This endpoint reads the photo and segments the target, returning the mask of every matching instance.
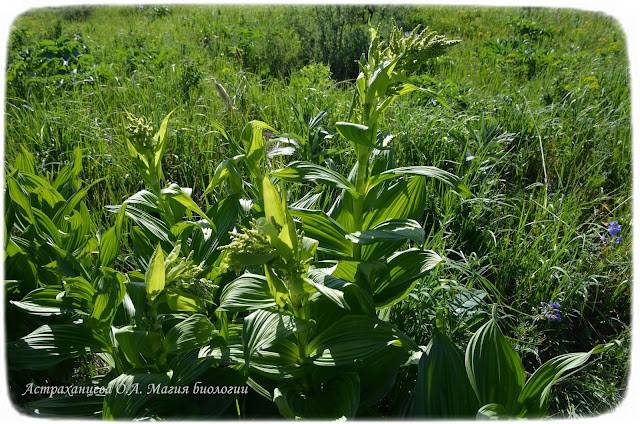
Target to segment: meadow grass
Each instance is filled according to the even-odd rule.
[[[428,236],[426,247],[448,257],[448,264],[420,282],[405,302],[394,307],[391,320],[422,345],[431,338],[435,307],[447,307],[454,335],[464,342],[489,312],[489,303],[498,303],[512,339],[528,369],[559,353],[590,349],[594,344],[621,339],[621,348],[588,366],[587,371],[564,380],[551,409],[563,416],[584,416],[614,408],[622,399],[629,360],[631,267],[631,196],[630,89],[624,34],[612,18],[588,11],[517,8],[404,7],[401,14],[375,10],[372,17],[394,15],[406,30],[419,23],[462,42],[426,65],[414,82],[437,92],[447,106],[419,93],[400,100],[384,122],[395,138],[397,164],[433,164],[461,176],[476,196],[465,201],[436,182],[427,182],[431,200],[422,220]],[[119,203],[143,186],[124,147],[123,120],[127,112],[158,122],[175,108],[170,124],[170,146],[162,164],[168,180],[194,188],[194,197],[207,206],[217,200],[216,194],[201,197],[217,164],[230,152],[215,123],[237,137],[245,123],[258,118],[283,132],[306,134],[305,122],[326,108],[325,129],[334,134],[334,122],[345,119],[351,98],[351,83],[328,78],[328,66],[306,63],[300,36],[287,23],[291,16],[312,21],[314,15],[285,7],[175,7],[111,7],[105,8],[32,10],[17,18],[12,29],[9,66],[42,40],[63,37],[78,40],[97,63],[107,66],[113,74],[60,86],[54,80],[30,86],[25,79],[8,83],[5,123],[5,162],[11,164],[22,146],[35,153],[39,169],[54,176],[79,144],[85,157],[84,180],[106,179],[88,198],[96,230],[113,222],[103,206]],[[561,301],[563,322],[533,322],[541,301]],[[344,153],[336,134],[331,162],[342,170],[349,170],[355,159]],[[622,223],[622,239],[617,245],[611,236],[600,239],[612,219]],[[224,86],[231,102],[223,102],[212,79]],[[286,71],[279,75],[270,61],[277,61]]]

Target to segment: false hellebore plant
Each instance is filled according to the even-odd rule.
[[[16,258],[21,258],[17,249],[23,245],[52,272],[36,274],[35,288],[19,301],[13,301],[11,305],[36,317],[55,317],[54,323],[44,324],[7,346],[10,370],[35,371],[49,369],[68,359],[84,356],[105,365],[107,373],[91,378],[81,385],[89,395],[78,396],[68,393],[31,402],[28,408],[46,414],[135,419],[180,416],[194,407],[201,408],[201,415],[216,415],[224,411],[236,397],[228,395],[205,407],[201,396],[184,397],[177,393],[167,393],[165,388],[189,386],[195,382],[215,381],[220,386],[245,385],[245,377],[235,369],[216,367],[213,358],[198,358],[199,347],[225,344],[225,340],[214,314],[214,300],[219,286],[224,283],[225,268],[219,266],[225,257],[217,246],[227,243],[237,215],[237,202],[224,200],[204,213],[191,198],[189,190],[172,184],[162,189],[163,176],[161,162],[166,146],[167,115],[155,135],[148,121],[130,117],[128,150],[147,187],[110,210],[116,213],[115,225],[99,234],[91,249],[98,252],[97,256],[88,255],[81,242],[94,241],[85,235],[91,220],[81,199],[88,191],[75,182],[81,156],[76,152],[74,166],[64,171],[53,184],[33,175],[33,159],[24,153],[20,162],[22,173],[14,172],[8,186],[18,200],[15,210],[21,217],[16,222],[18,227],[42,236],[33,243],[24,244],[16,237]],[[124,248],[131,254],[124,256],[120,251],[126,216],[133,221],[128,234],[133,246]],[[24,188],[35,182],[40,184],[46,197],[28,195]],[[53,188],[65,186],[65,181],[73,181],[68,201]],[[35,207],[59,211],[51,221]],[[192,222],[192,213],[203,218]],[[123,274],[121,268],[132,269]]]
[[[337,129],[352,145],[358,160],[351,174],[346,177],[319,165],[307,162],[294,162],[270,175],[283,181],[316,183],[339,189],[341,193],[329,212],[308,208],[315,201],[311,198],[288,208],[263,168],[265,151],[256,134],[258,123],[243,130],[244,152],[219,167],[214,178],[216,185],[225,173],[229,179],[239,162],[247,164],[259,198],[263,199],[264,216],[252,221],[226,248],[228,265],[235,268],[263,266],[265,274],[245,273],[222,290],[217,311],[232,314],[228,327],[228,345],[201,349],[201,354],[231,365],[242,365],[252,387],[268,399],[273,400],[283,416],[304,418],[323,417],[331,418],[352,417],[372,405],[391,388],[399,368],[408,363],[411,353],[419,349],[415,343],[383,319],[390,306],[404,298],[422,276],[442,261],[439,255],[421,248],[425,241],[424,231],[419,223],[425,208],[426,196],[425,176],[438,178],[465,195],[471,194],[456,176],[432,166],[394,168],[390,136],[378,129],[383,113],[396,98],[417,89],[406,80],[422,60],[439,55],[451,42],[429,31],[415,32],[406,38],[394,29],[388,48],[378,42],[374,31],[368,60],[362,59],[351,116],[356,122],[336,123]],[[394,178],[409,177],[393,184]]]

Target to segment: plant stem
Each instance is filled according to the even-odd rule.
[[[353,231],[362,231],[363,227],[363,208],[366,192],[368,160],[370,152],[370,149],[360,145],[358,152],[358,160],[356,178],[356,190],[360,195],[359,197],[354,199],[354,209],[353,213],[354,225]],[[355,244],[353,252],[353,256],[356,260],[361,258],[361,244]]]

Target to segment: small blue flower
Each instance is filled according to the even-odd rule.
[[[609,233],[610,236],[616,236],[621,230],[621,224],[620,224],[615,220],[609,222],[607,229]]]
[[[616,237],[615,237],[613,241],[615,245],[616,244],[619,244],[621,241],[623,237],[622,236],[618,236]]]
[[[606,244],[607,243],[607,239],[605,234],[600,234],[599,236],[602,242]]]

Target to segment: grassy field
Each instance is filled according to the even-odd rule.
[[[146,117],[157,124],[173,109],[163,166],[167,180],[193,189],[193,197],[205,210],[219,200],[220,193],[203,194],[218,164],[229,157],[231,149],[218,130],[222,127],[237,138],[247,122],[258,119],[285,133],[295,133],[319,143],[302,159],[323,162],[344,174],[356,163],[333,125],[347,117],[358,60],[368,46],[368,23],[379,26],[381,35],[388,34],[393,19],[407,31],[420,24],[461,42],[425,64],[411,81],[438,94],[442,102],[419,92],[401,98],[385,117],[384,125],[394,136],[396,162],[400,165],[434,165],[460,176],[475,196],[465,201],[436,182],[427,181],[430,196],[421,223],[427,232],[426,247],[448,258],[446,264],[420,282],[403,302],[394,306],[390,320],[419,344],[426,344],[434,332],[436,307],[445,307],[454,340],[464,346],[495,303],[528,372],[555,355],[591,349],[595,344],[620,340],[621,344],[555,386],[552,415],[571,417],[602,413],[618,406],[624,395],[629,362],[632,222],[631,173],[630,90],[625,35],[611,17],[585,11],[525,8],[391,7],[241,7],[142,6],[124,7],[32,10],[17,18],[10,35],[5,106],[5,164],[12,165],[23,147],[35,155],[37,172],[54,177],[80,146],[83,159],[82,179],[89,182],[104,178],[87,197],[93,232],[112,226],[115,218],[104,206],[117,204],[144,187],[124,145],[125,113]],[[534,320],[542,301],[560,301],[562,321]],[[403,395],[402,385],[415,377],[407,372],[386,399],[391,404]],[[619,233],[609,237],[606,226],[615,219],[622,227]],[[310,129],[309,120],[326,110],[318,126]],[[300,197],[300,189],[291,189],[292,200]]]

